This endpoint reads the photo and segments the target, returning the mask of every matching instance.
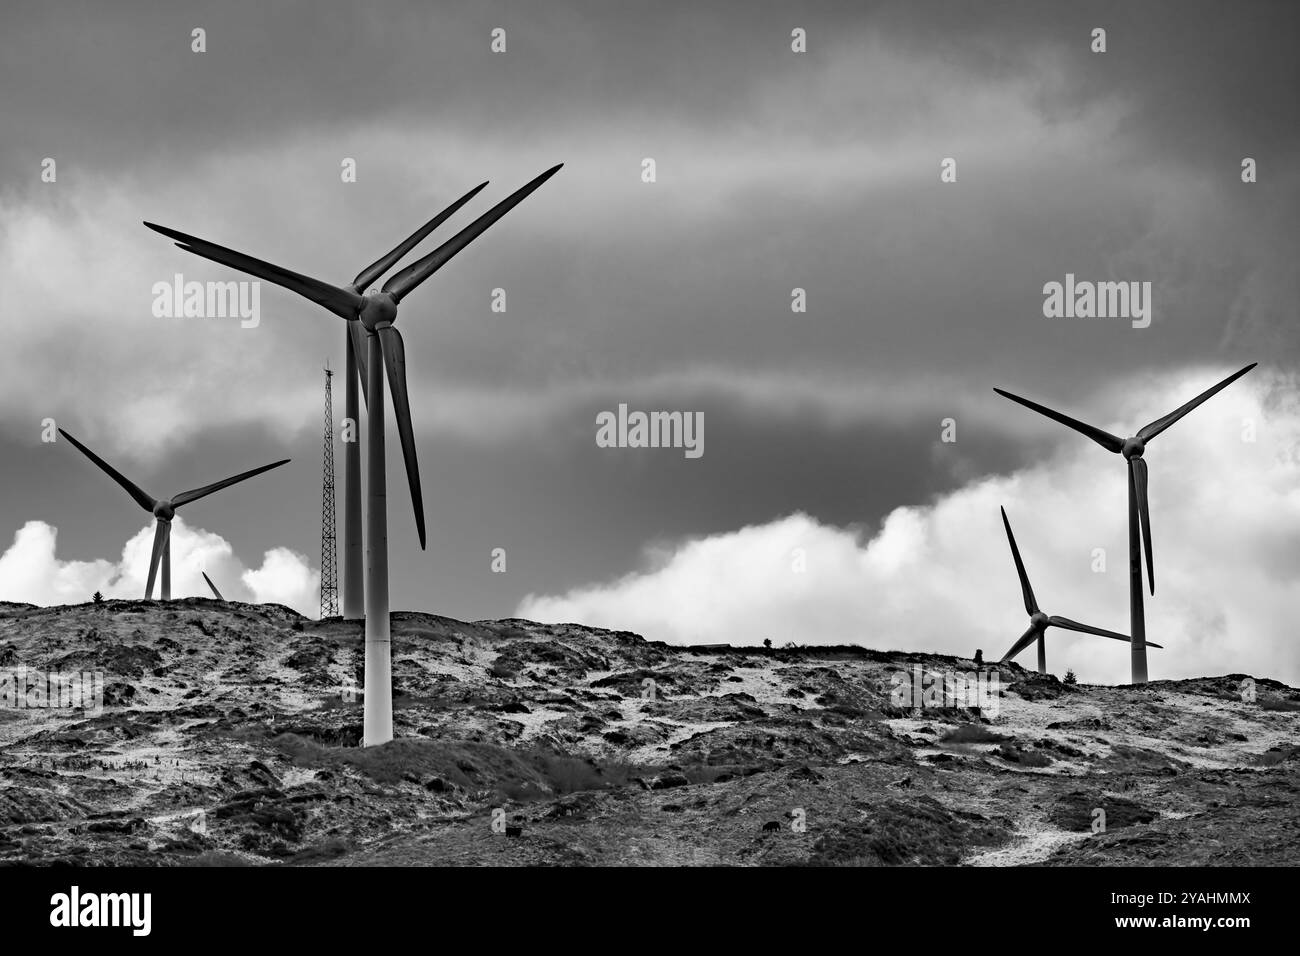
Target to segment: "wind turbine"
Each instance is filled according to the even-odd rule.
[[[392,723],[383,380],[386,367],[421,549],[426,545],[422,497],[406,379],[403,339],[395,326],[400,301],[562,167],[559,163],[520,188],[429,254],[391,276],[380,290],[361,294],[424,237],[488,184],[480,184],[439,214],[391,252],[362,271],[348,287],[338,287],[172,229],[146,222],[148,227],[175,240],[180,248],[290,289],[330,310],[347,322],[349,358],[346,414],[356,420],[355,393],[351,391],[355,363],[363,379],[368,414],[366,444],[367,500],[364,604],[366,655],[365,668],[363,746],[379,745],[392,739]],[[345,445],[345,617],[349,617],[352,550],[359,536],[353,533],[353,520],[359,522],[359,463]]]
[[[151,599],[158,570],[161,562],[161,600],[170,600],[170,540],[171,522],[176,509],[222,489],[287,463],[289,459],[281,460],[166,499],[154,499],[63,429],[59,428],[59,432],[96,465],[113,479],[143,508],[155,516],[155,535],[145,593],[145,599]]]
[[[1146,643],[1142,587],[1142,560],[1140,552],[1144,546],[1148,576],[1152,595],[1154,591],[1154,574],[1148,498],[1148,470],[1143,455],[1147,443],[1202,403],[1255,367],[1258,363],[1251,363],[1200,394],[1175,410],[1143,427],[1132,437],[1125,439],[999,388],[993,389],[999,394],[1083,434],[1113,453],[1122,454],[1128,464],[1129,584],[1130,603],[1132,684],[1147,683]]]
[[[1001,508],[1002,518],[1020,582],[1026,611],[1030,616],[1030,626],[1003,657],[1002,661],[1009,661],[1032,643],[1037,641],[1038,672],[1046,675],[1045,632],[1048,627],[1053,626],[1127,642],[1131,639],[1123,634],[1080,623],[1064,617],[1045,614],[1038,606],[1004,508]],[[1161,647],[1152,642],[1151,647]]]
[[[384,256],[361,271],[350,284],[338,290],[310,278],[199,239],[147,222],[146,226],[177,241],[181,248],[290,289],[349,320],[345,326],[345,416],[360,431],[358,386],[363,396],[367,387],[365,332],[358,322],[362,292],[431,232],[486,186],[486,181],[457,200]],[[343,617],[354,620],[364,618],[363,547],[361,507],[361,468],[358,441],[344,442],[345,501],[344,506]]]
[[[213,594],[216,599],[223,602],[225,599],[205,571],[200,571]]]

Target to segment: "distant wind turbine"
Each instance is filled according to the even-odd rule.
[[[363,746],[379,745],[392,739],[391,681],[383,382],[386,368],[421,549],[426,545],[423,503],[406,380],[404,342],[395,326],[400,301],[560,169],[559,163],[523,186],[430,253],[388,278],[381,290],[362,293],[436,227],[488,184],[479,184],[385,256],[364,270],[346,287],[335,286],[169,228],[146,222],[147,227],[175,240],[180,248],[285,287],[321,305],[347,321],[349,355],[360,367],[368,413],[366,442],[367,500],[364,603],[366,653],[365,668]],[[353,617],[356,588],[351,586],[355,544],[354,519],[359,523],[359,469],[353,445],[345,444],[345,617]],[[356,420],[352,361],[347,370],[346,415]]]
[[[223,602],[225,599],[205,571],[200,571],[216,599]]]
[[[1038,672],[1047,674],[1045,651],[1045,630],[1052,626],[1127,642],[1131,639],[1126,635],[1080,623],[1064,617],[1046,614],[1040,610],[1033,592],[1004,508],[1001,508],[1002,519],[1020,582],[1026,611],[1030,616],[1030,626],[1003,657],[1001,661],[1009,661],[1032,643],[1037,641]],[[1151,647],[1161,647],[1152,642]]]
[[[151,599],[158,570],[161,562],[161,600],[170,600],[170,540],[171,522],[176,509],[222,489],[287,463],[290,459],[281,460],[190,491],[183,492],[168,499],[155,499],[137,486],[66,431],[59,427],[59,432],[87,457],[121,486],[142,508],[155,516],[155,535],[145,593],[145,599]]]
[[[1258,363],[1251,363],[1200,394],[1175,410],[1141,428],[1135,436],[1125,439],[999,388],[993,389],[999,394],[1083,434],[1113,453],[1121,453],[1128,463],[1129,577],[1131,639],[1131,675],[1133,684],[1147,683],[1146,641],[1142,587],[1142,542],[1145,546],[1145,554],[1151,593],[1154,594],[1154,574],[1148,498],[1148,471],[1143,455],[1148,442],[1212,396],[1254,368]]]

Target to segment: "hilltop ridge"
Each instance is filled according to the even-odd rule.
[[[1255,677],[1256,700],[1242,700],[1244,674],[1152,683],[1142,687],[1071,686],[1012,664],[991,665],[999,684],[986,706],[914,706],[896,693],[901,674],[937,677],[975,673],[974,661],[949,656],[859,648],[674,647],[626,632],[518,620],[463,622],[427,613],[395,612],[392,620],[395,742],[361,750],[362,625],[356,622],[310,620],[285,607],[189,598],[167,602],[119,601],[47,608],[0,604],[0,669],[103,674],[103,710],[0,708],[0,862],[162,865],[204,863],[397,864],[943,864],[1296,863],[1300,858],[1295,802],[1300,792],[1300,691]],[[1106,830],[1092,832],[1100,808]]]

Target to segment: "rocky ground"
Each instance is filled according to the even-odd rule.
[[[464,623],[428,614],[398,613],[392,619],[396,741],[361,750],[361,625],[308,620],[285,608],[193,599],[168,602],[120,601],[52,608],[0,604],[0,676],[17,668],[104,673],[103,709],[0,707],[0,863],[105,865],[520,865],[1295,864],[1300,861],[1300,691],[1256,677],[1256,700],[1242,700],[1243,675],[1152,683],[1142,688],[1071,686],[1013,665],[999,665],[999,691],[979,707],[898,698],[896,674],[972,673],[972,660],[858,648],[675,648],[623,632],[513,620]]]

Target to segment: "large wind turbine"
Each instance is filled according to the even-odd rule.
[[[161,600],[170,600],[170,539],[171,521],[177,508],[197,500],[217,491],[287,463],[289,459],[277,461],[194,490],[183,492],[168,499],[156,499],[149,495],[63,429],[59,428],[60,433],[102,470],[112,478],[143,508],[155,516],[155,535],[145,593],[145,599],[151,599],[157,574],[161,563]]]
[[[1045,631],[1050,626],[1101,636],[1130,643],[1129,636],[1074,621],[1064,617],[1046,614],[1040,610],[1033,592],[1004,508],[1001,508],[1002,519],[1020,582],[1026,611],[1030,616],[1030,626],[1003,657],[1001,661],[1009,661],[1032,643],[1037,641],[1038,672],[1047,674],[1045,651]],[[1153,643],[1147,646],[1161,647]]]
[[[380,291],[359,292],[380,277],[428,233],[488,184],[476,186],[387,255],[360,273],[349,287],[338,287],[172,229],[145,222],[148,227],[177,241],[178,247],[290,289],[345,319],[348,325],[348,346],[361,368],[368,414],[366,442],[367,500],[364,605],[366,653],[365,666],[363,746],[379,745],[392,739],[392,726],[384,414],[384,369],[387,373],[421,549],[425,547],[424,513],[406,380],[403,339],[395,326],[400,301],[563,166],[558,163],[506,198],[429,254],[390,277]],[[349,559],[356,536],[350,530],[352,514],[346,510],[357,486],[345,445],[345,618],[349,591]],[[355,393],[349,393],[346,413],[355,420]],[[351,361],[347,373],[350,388],[353,374]]]
[[[364,291],[437,227],[486,186],[485,181],[450,205],[384,256],[361,271],[350,284],[338,290],[279,267],[151,223],[145,223],[149,228],[175,239],[182,248],[290,289],[349,320],[345,326],[345,415],[360,432],[358,385],[363,395],[367,386],[365,333],[358,321],[361,310],[349,304],[362,301]],[[355,620],[364,618],[363,547],[361,504],[361,466],[358,440],[344,443],[345,501],[344,506],[343,617]]]
[[[1148,442],[1205,401],[1255,367],[1257,363],[1251,363],[1200,394],[1175,410],[1141,428],[1135,436],[1125,439],[999,388],[993,389],[999,394],[1083,434],[1113,453],[1122,454],[1128,464],[1129,582],[1130,605],[1132,682],[1139,685],[1147,682],[1146,646],[1142,584],[1142,560],[1140,552],[1144,543],[1148,577],[1151,591],[1154,595],[1154,574],[1148,498],[1148,471],[1143,455]]]

